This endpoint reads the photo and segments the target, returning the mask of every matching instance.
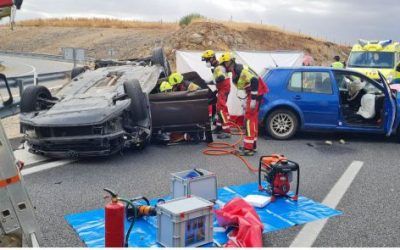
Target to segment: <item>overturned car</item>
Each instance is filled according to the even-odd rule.
[[[153,50],[153,55],[147,58],[119,61],[107,60],[97,61],[94,70],[86,70],[82,68],[72,70],[72,80],[53,96],[45,86],[30,86],[25,89],[21,98],[21,112],[20,119],[21,129],[32,153],[44,155],[51,157],[81,157],[110,155],[129,147],[142,149],[150,140],[152,135],[169,132],[190,133],[198,133],[204,141],[212,141],[211,126],[208,116],[208,105],[209,91],[203,80],[195,73],[184,74],[184,77],[199,84],[203,89],[192,92],[187,91],[166,93],[159,93],[159,84],[171,71],[162,48]]]

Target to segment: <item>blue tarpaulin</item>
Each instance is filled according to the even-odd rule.
[[[286,198],[280,198],[263,208],[255,208],[264,226],[264,233],[271,232],[311,222],[320,219],[324,219],[341,214],[340,211],[333,209],[300,195],[297,202]],[[104,247],[104,209],[98,209],[76,214],[72,214],[65,216],[66,220],[77,233],[82,241],[89,247]],[[156,217],[149,217],[137,220],[131,234],[129,242],[129,247],[160,247],[156,242]],[[258,183],[249,183],[244,185],[224,187],[218,189],[218,199],[215,206],[216,210],[220,206],[236,197],[245,197],[250,194],[257,194],[259,195],[266,194],[258,192]],[[228,241],[225,229],[220,227],[215,219],[214,222],[214,242],[222,245]],[[125,231],[129,228],[129,224],[126,220],[125,225]],[[154,199],[150,203],[155,204],[158,199]],[[169,199],[169,197],[164,197],[164,199]]]

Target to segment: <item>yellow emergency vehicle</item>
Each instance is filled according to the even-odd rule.
[[[368,76],[373,79],[379,80],[378,70],[387,78],[388,82],[395,83],[400,83],[400,44],[391,40],[379,41],[373,41],[359,40],[359,43],[354,45],[351,51],[347,64],[347,68],[358,71]]]

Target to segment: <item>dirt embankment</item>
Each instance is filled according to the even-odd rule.
[[[96,58],[108,58],[108,49],[113,48],[118,58],[133,58],[148,55],[151,49],[159,45],[163,44],[169,57],[172,60],[174,49],[197,50],[211,49],[220,50],[300,50],[314,57],[316,65],[328,65],[334,55],[340,54],[344,58],[349,52],[349,48],[332,43],[293,33],[287,32],[265,25],[261,25],[229,22],[225,23],[220,22],[202,21],[195,22],[188,26],[181,28],[172,24],[162,24],[136,23],[132,25],[118,23],[118,25],[109,25],[103,20],[95,27],[96,20],[88,22],[76,21],[74,27],[74,21],[53,20],[49,22],[23,22],[13,32],[4,27],[0,27],[0,50],[20,51],[55,54],[61,54],[61,47],[81,47],[87,49],[89,56]]]

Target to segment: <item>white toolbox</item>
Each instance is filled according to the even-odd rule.
[[[190,196],[191,195],[203,198],[214,203],[217,199],[217,179],[215,174],[206,170],[202,169],[196,169],[194,170],[189,170],[171,174],[172,178],[172,197],[175,198]],[[193,177],[187,177],[191,172]],[[196,173],[197,170],[197,176],[193,176],[193,173]],[[202,173],[203,175],[198,174]]]
[[[193,196],[188,198],[184,197],[165,202],[167,203],[157,205],[157,242],[165,247],[198,247],[213,242],[213,216],[212,211],[213,207],[213,203],[198,197]]]

